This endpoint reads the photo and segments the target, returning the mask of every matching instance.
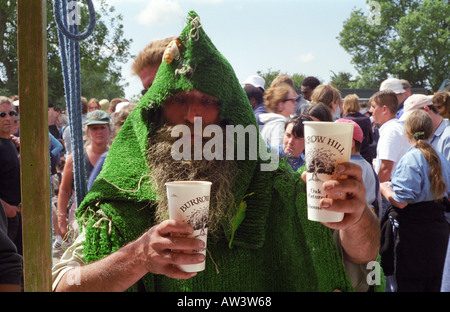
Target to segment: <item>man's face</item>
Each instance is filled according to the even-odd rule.
[[[159,68],[159,66],[150,66],[143,68],[138,74],[142,83],[143,87],[145,91],[144,94],[149,89],[155,78],[158,70]]]
[[[195,117],[202,117],[202,124],[204,127],[212,124],[219,124],[219,101],[217,98],[195,90],[193,90],[189,92],[180,91],[166,100],[164,112],[164,116],[170,125],[188,124],[193,125]]]
[[[9,112],[13,110],[13,106],[10,104],[0,104],[0,113],[4,113],[7,114],[3,117],[0,117],[0,137],[5,138],[10,138],[10,134],[13,128],[14,124],[14,116],[10,116]]]
[[[378,104],[375,99],[371,102],[371,106],[370,111],[372,113],[373,119],[375,123],[383,124],[383,117],[384,105],[382,106],[378,105]]]
[[[306,100],[310,101],[313,90],[308,86],[303,86],[302,84],[301,88],[301,92],[303,96]]]
[[[283,139],[283,151],[284,151],[286,155],[293,157],[299,157],[302,153],[303,152],[305,147],[305,143],[304,138],[299,138],[295,137],[292,133],[293,127],[293,123],[290,123],[287,127],[284,134]]]

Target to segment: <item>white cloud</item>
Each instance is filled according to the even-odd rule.
[[[145,26],[158,25],[164,25],[169,24],[175,20],[179,20],[184,17],[184,12],[179,5],[178,1],[168,0],[151,0],[143,10],[138,14],[137,19],[138,23]]]
[[[312,52],[308,52],[307,54],[302,54],[297,56],[296,59],[302,63],[308,63],[313,61],[317,58],[316,57]]]

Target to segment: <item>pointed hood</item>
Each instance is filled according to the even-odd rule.
[[[80,217],[85,209],[95,203],[114,200],[124,200],[142,203],[158,200],[158,194],[155,187],[150,184],[151,173],[147,162],[148,140],[155,128],[156,123],[161,117],[165,99],[182,90],[189,91],[195,89],[218,98],[220,102],[220,119],[230,125],[254,126],[257,132],[257,142],[260,137],[255,117],[251,105],[230,64],[216,48],[206,34],[196,12],[190,11],[187,18],[187,24],[176,41],[169,44],[152,86],[139,102],[122,127],[115,139],[109,151],[101,172],[80,207],[78,213]],[[265,178],[270,172],[261,173],[258,163],[260,162],[259,151],[256,159],[250,157],[248,138],[245,147],[246,160],[237,160],[239,173],[234,182],[233,189],[235,196],[236,212],[241,206],[241,202],[247,193],[254,192],[248,188],[261,187],[266,194],[270,186]],[[257,209],[253,213],[258,214],[262,225],[265,213]],[[259,209],[266,209],[266,203],[257,205]],[[263,239],[259,237],[256,244],[262,244]],[[255,174],[259,176],[260,182],[255,182]],[[239,224],[233,227],[235,231]],[[229,238],[232,233],[226,233]]]

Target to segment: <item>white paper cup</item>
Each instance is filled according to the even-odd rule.
[[[336,165],[340,163],[350,161],[354,125],[349,123],[319,122],[305,121],[304,125],[305,149],[307,178],[306,182],[307,192],[308,219],[312,221],[325,222],[338,222],[342,221],[344,214],[338,212],[328,211],[320,208],[319,202],[324,196],[322,192],[324,182],[336,177],[335,173]]]
[[[194,228],[194,232],[193,236],[204,241],[205,245],[205,249],[194,251],[204,254],[206,257],[206,249],[209,213],[210,196],[211,182],[205,181],[175,181],[166,183],[167,194],[169,210],[169,218],[175,220],[184,221],[188,223]],[[186,272],[198,272],[205,269],[205,260],[202,263],[189,265],[180,265],[177,267]]]

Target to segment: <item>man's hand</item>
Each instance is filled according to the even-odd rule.
[[[8,218],[12,218],[15,217],[18,212],[20,212],[20,210],[18,206],[11,205],[4,201],[0,199],[6,214]]]
[[[204,242],[202,240],[190,237],[189,236],[193,234],[194,230],[190,225],[184,222],[172,220],[167,220],[153,227],[145,234],[140,238],[142,258],[146,271],[156,274],[162,274],[175,279],[187,279],[196,275],[196,273],[188,273],[180,270],[176,265],[196,264],[205,261],[205,255],[193,251],[205,248]]]
[[[342,175],[335,180],[330,180],[323,183],[323,193],[326,198],[323,198],[320,203],[321,208],[326,210],[345,213],[342,222],[330,223],[323,223],[329,228],[343,230],[357,223],[360,219],[366,207],[366,192],[363,180],[362,179],[362,171],[361,167],[353,163],[345,163],[337,166],[337,173]]]
[[[349,162],[338,164],[337,172],[341,177],[324,182],[323,187],[323,194],[328,197],[322,199],[320,203],[321,208],[331,211],[341,212],[345,213],[342,222],[328,223],[322,223],[328,227],[340,231],[341,242],[348,259],[354,263],[364,263],[376,259],[379,247],[379,225],[378,220],[366,203],[366,192],[362,176],[362,170],[359,165]],[[306,177],[305,171],[302,176],[305,181]]]
[[[160,274],[177,279],[188,279],[198,274],[184,272],[174,266],[176,265],[191,264],[196,264],[205,260],[205,256],[192,251],[204,248],[204,242],[198,239],[186,237],[194,232],[192,227],[186,223],[173,220],[168,220],[154,226],[136,240],[128,244],[104,258],[86,265],[81,266],[79,273],[81,280],[79,284],[75,285],[67,282],[71,279],[66,278],[70,270],[64,274],[55,290],[60,291],[124,291],[133,285],[147,273]]]

